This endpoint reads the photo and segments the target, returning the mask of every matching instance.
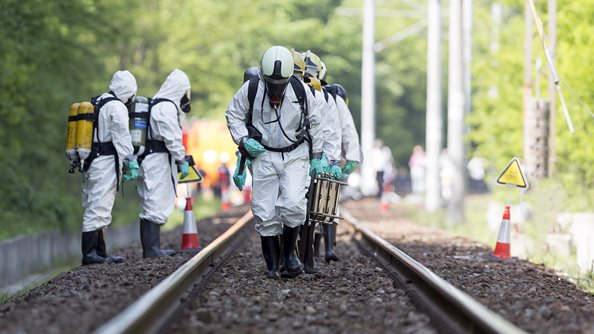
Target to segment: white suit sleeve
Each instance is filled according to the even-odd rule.
[[[358,134],[351,114],[345,101],[341,97],[337,96],[336,100],[342,131],[342,142],[345,152],[345,159],[348,161],[354,161],[362,164],[362,154],[360,146]]]
[[[110,122],[110,133],[113,145],[116,149],[120,161],[123,161],[127,157],[133,155],[133,148],[129,131],[129,120],[127,108],[121,103],[114,103],[112,102],[105,105],[104,110],[108,113],[108,117]]]
[[[151,112],[151,117],[154,122],[155,123],[150,125],[155,127],[154,132],[160,136],[166,147],[174,160],[175,161],[180,161],[184,159],[185,155],[185,150],[182,143],[182,130],[178,120],[177,110],[171,103],[162,103]]]
[[[328,96],[328,102],[324,100],[325,108],[323,111],[323,126],[324,138],[323,151],[330,160],[340,161],[341,153],[341,145],[342,131],[337,108],[332,96]],[[323,92],[322,94],[321,93],[323,99]]]
[[[322,118],[320,111],[323,106],[319,102],[312,93],[309,87],[304,84],[307,98],[308,110],[308,116],[310,128],[308,132],[311,138],[312,152],[315,153],[321,153],[323,149],[323,125],[321,124]]]
[[[248,86],[249,80],[237,92],[230,103],[225,113],[228,128],[234,142],[239,145],[242,138],[248,136],[248,131],[246,125],[246,116],[249,110],[249,102],[247,96]]]

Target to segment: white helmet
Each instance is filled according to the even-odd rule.
[[[293,74],[294,68],[293,56],[289,50],[281,46],[273,46],[264,53],[261,60],[260,68],[260,72],[266,86],[266,90],[272,105],[280,105],[281,101],[290,78]]]

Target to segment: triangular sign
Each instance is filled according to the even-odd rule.
[[[181,172],[178,172],[178,183],[186,183],[197,182],[199,183],[203,181],[203,178],[201,174],[196,170],[195,166],[190,166],[189,171],[189,175],[187,176],[183,179],[181,179]]]
[[[525,181],[519,161],[517,158],[513,158],[497,179],[497,183],[504,185],[514,186],[524,188],[527,186],[527,182]]]

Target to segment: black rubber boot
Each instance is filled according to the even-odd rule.
[[[170,256],[175,254],[175,251],[171,250],[161,249],[160,244],[160,225],[144,219],[140,219],[140,231],[141,241],[143,249],[143,258],[166,256]]]
[[[295,252],[296,241],[298,236],[300,227],[290,228],[285,226],[283,230],[283,236],[282,234],[283,244],[283,251],[282,256],[284,260],[285,264],[285,268],[281,273],[281,277],[286,278],[293,278],[299,275],[303,272],[301,266],[301,264]]]
[[[92,231],[88,232],[82,232],[81,244],[82,256],[82,265],[97,264],[105,263],[106,259],[98,255],[96,250],[98,241],[98,231]]]
[[[274,279],[278,278],[280,250],[279,249],[279,240],[278,236],[267,237],[261,236],[261,243],[263,256],[265,260],[266,264],[267,270],[265,274],[267,278]]]
[[[315,256],[315,242],[317,234],[314,231],[314,240],[309,246],[305,245],[305,258],[303,262],[303,264],[304,270],[306,274],[314,274],[318,272],[319,271],[319,267],[317,263],[317,259]]]
[[[124,262],[124,258],[120,256],[112,256],[107,254],[106,247],[103,230],[99,230],[98,233],[98,241],[96,251],[97,255],[98,255],[106,259],[106,262],[111,263],[120,263]]]
[[[315,258],[313,255],[313,245],[310,245],[312,249],[308,251],[306,255],[306,259],[304,262],[304,269],[305,273],[310,274],[314,274],[318,272],[319,271],[319,267]]]
[[[319,260],[320,250],[321,241],[322,235],[321,233],[315,233],[314,240],[314,258],[317,262]]]
[[[333,247],[333,243],[334,237],[336,233],[336,224],[323,224],[324,235],[325,251],[325,259],[328,264],[331,261],[339,261],[339,259],[334,252]]]

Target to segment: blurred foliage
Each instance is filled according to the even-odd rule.
[[[1,238],[46,228],[65,229],[79,228],[82,212],[80,205],[80,175],[67,175],[68,162],[64,155],[67,110],[69,105],[105,91],[113,72],[124,67],[136,75],[140,95],[152,97],[172,68],[180,68],[188,74],[192,83],[193,117],[223,119],[223,114],[231,98],[241,84],[244,68],[258,65],[262,51],[276,44],[302,51],[309,49],[320,55],[328,69],[328,82],[340,82],[348,90],[351,109],[356,125],[360,124],[362,2],[353,0],[247,0],[227,1],[205,0],[5,0],[0,3],[0,167],[0,204]],[[511,157],[521,155],[521,100],[522,46],[522,0],[505,0],[504,20],[496,35],[490,15],[491,1],[475,1],[475,26],[473,56],[474,111],[468,119],[470,145],[491,160],[493,170],[500,170]],[[419,33],[376,53],[377,134],[392,150],[397,165],[405,166],[414,144],[424,144],[426,64],[426,32]],[[588,105],[593,105],[594,96],[589,88],[593,83],[591,53],[594,5],[586,0],[570,1],[559,1],[559,71]],[[592,129],[592,121],[565,92],[578,132],[569,137],[561,115],[558,120],[558,174],[566,189],[573,189],[586,199],[580,203],[591,205],[594,171],[590,168],[594,155],[588,139]],[[377,4],[376,41],[384,40],[421,19],[383,15],[391,10],[412,9],[401,2],[382,1]],[[127,187],[126,198],[117,197],[114,219],[116,224],[135,218],[137,205],[133,187]],[[497,38],[499,49],[490,48],[493,38]],[[444,43],[447,39],[447,19],[443,26]]]
[[[491,177],[495,177],[514,156],[523,157],[523,127],[522,96],[524,51],[523,47],[524,35],[524,1],[514,0],[499,1],[503,4],[502,21],[497,25],[491,15],[492,1],[481,0],[475,2],[475,13],[473,45],[473,112],[467,119],[470,130],[467,139],[470,146],[490,160]],[[559,209],[565,211],[590,210],[594,204],[594,149],[591,139],[594,131],[594,120],[572,95],[567,87],[561,86],[575,127],[575,132],[572,136],[567,127],[559,99],[556,104],[556,134],[557,160],[554,177],[560,184],[558,191],[565,193]],[[593,50],[591,46],[594,41],[594,2],[583,0],[570,1],[558,1],[557,16],[557,46],[556,62],[559,75],[568,83],[587,106],[594,109],[594,75]],[[534,61],[543,64],[540,69],[533,69],[534,85],[534,96],[547,97],[549,71],[540,40],[535,32],[533,52]],[[535,1],[538,10],[547,31],[546,1]]]

